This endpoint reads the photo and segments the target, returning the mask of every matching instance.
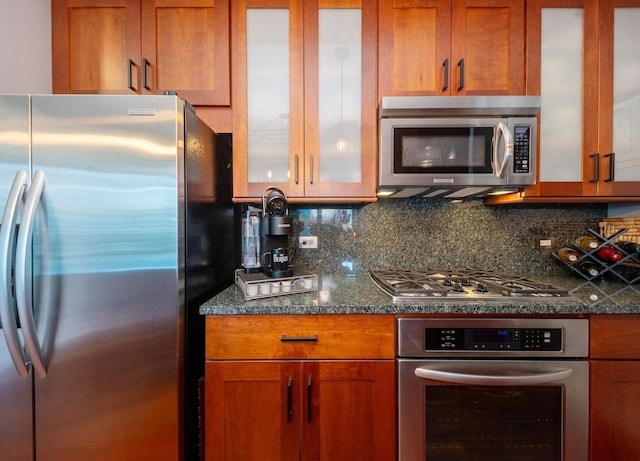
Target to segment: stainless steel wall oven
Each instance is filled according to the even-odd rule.
[[[507,460],[584,461],[588,460],[588,319],[524,319],[400,318],[398,322],[399,456],[399,461],[436,460],[467,460],[500,461]]]

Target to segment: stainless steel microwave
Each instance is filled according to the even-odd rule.
[[[403,197],[415,196],[430,197],[466,198],[514,191],[536,182],[536,143],[540,98],[536,96],[436,96],[432,97],[383,97],[379,110],[379,167],[378,196]]]

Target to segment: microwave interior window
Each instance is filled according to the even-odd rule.
[[[394,173],[452,173],[477,174],[492,173],[491,163],[492,151],[493,127],[439,127],[435,128],[423,127],[410,127],[406,128],[396,127],[394,131]]]
[[[444,461],[488,460],[497,461],[562,461],[562,386],[446,386],[426,386],[426,459]]]

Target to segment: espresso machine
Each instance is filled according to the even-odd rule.
[[[242,264],[244,272],[248,274],[261,272],[267,276],[276,278],[289,277],[293,275],[293,271],[289,264],[289,239],[293,232],[292,218],[288,216],[287,200],[283,191],[276,187],[268,187],[262,194],[262,210],[250,206],[243,216],[242,229]]]
[[[293,267],[290,263],[289,241],[293,233],[293,219],[288,215],[287,200],[283,191],[276,187],[269,187],[263,192],[261,207],[249,206],[242,216],[242,269],[236,269],[236,283],[243,291],[245,299],[249,300],[271,296],[279,296],[318,290],[318,276],[302,269]]]

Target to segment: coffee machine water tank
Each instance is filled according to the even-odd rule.
[[[261,259],[262,255],[261,248],[261,212],[257,209],[250,207],[242,217],[242,263],[245,273],[257,273],[261,271]]]

